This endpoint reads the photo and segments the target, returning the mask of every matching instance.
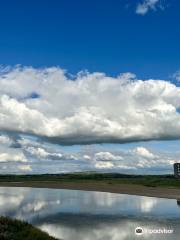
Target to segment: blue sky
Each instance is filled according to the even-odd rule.
[[[97,71],[101,71],[111,75],[116,75],[122,72],[132,72],[137,74],[139,78],[154,78],[169,79],[174,72],[179,69],[180,63],[179,57],[180,47],[180,31],[179,27],[180,17],[179,13],[180,9],[180,3],[176,0],[166,0],[162,1],[165,10],[150,11],[144,16],[135,13],[137,4],[144,1],[116,0],[110,1],[80,0],[74,1],[60,0],[62,1],[55,0],[51,1],[47,0],[31,1],[28,3],[24,1],[16,0],[14,1],[5,1],[1,3],[0,22],[1,35],[0,40],[0,63],[10,65],[20,64],[37,67],[58,65],[72,73],[75,73],[83,69],[87,69],[91,72]]]
[[[180,18],[180,2],[176,0],[118,0],[108,1],[83,0],[71,1],[64,0],[24,1],[2,1],[0,11],[0,62],[2,66],[0,70],[0,101],[2,112],[0,110],[0,161],[2,173],[13,172],[16,167],[15,173],[30,171],[38,173],[49,171],[70,171],[89,170],[136,171],[139,167],[143,171],[160,171],[168,174],[172,169],[172,163],[180,160],[179,146],[180,140],[179,114],[180,104],[180,91],[179,87],[180,77],[180,30],[179,26]],[[148,170],[143,166],[150,164]],[[133,153],[135,159],[133,164]],[[91,163],[86,160],[91,159]]]

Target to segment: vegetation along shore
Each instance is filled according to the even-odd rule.
[[[176,178],[172,175],[131,175],[115,173],[96,173],[88,172],[86,173],[57,174],[28,175],[0,175],[0,186],[13,187],[26,187],[43,188],[66,189],[78,190],[106,192],[137,195],[155,197],[169,198],[176,199],[180,199],[180,180]]]

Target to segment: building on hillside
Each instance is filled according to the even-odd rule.
[[[176,178],[180,178],[180,163],[175,163],[174,166],[174,175]]]

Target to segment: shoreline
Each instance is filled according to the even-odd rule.
[[[98,182],[61,182],[41,181],[30,181],[26,182],[0,182],[0,187],[21,187],[38,188],[59,189],[75,190],[90,191],[104,192],[120,194],[124,194],[141,196],[154,197],[160,198],[175,199],[180,199],[180,190],[179,188],[169,187],[151,187],[139,185],[131,184],[113,184]]]

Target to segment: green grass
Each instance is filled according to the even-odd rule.
[[[176,179],[173,175],[130,175],[115,173],[99,173],[85,172],[87,173],[83,173],[61,174],[53,174],[31,175],[0,175],[0,183],[3,182],[46,182],[44,181],[51,182],[63,182],[61,183],[70,182],[85,182],[100,182],[110,184],[133,184],[146,186],[153,187],[161,186],[162,187],[171,187],[180,188],[180,179]]]
[[[19,221],[20,220],[15,220],[5,217],[0,217],[0,239],[3,240],[55,240],[55,238],[51,237],[46,233],[41,231],[42,230],[37,229],[31,225],[27,223]]]

